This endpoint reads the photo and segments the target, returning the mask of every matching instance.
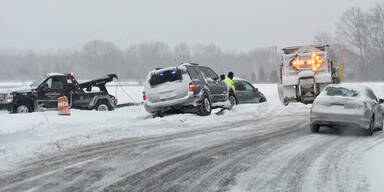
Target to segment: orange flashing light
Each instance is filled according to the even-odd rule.
[[[316,72],[321,66],[321,65],[323,62],[322,58],[316,52],[312,52],[310,56],[311,57],[306,60],[300,60],[299,58],[295,58],[290,62],[292,67],[296,69],[298,67],[305,66],[312,66],[312,70]]]

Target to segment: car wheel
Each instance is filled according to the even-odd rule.
[[[370,136],[372,136],[374,132],[375,128],[374,127],[374,117],[372,117],[369,128],[367,131],[367,135]]]
[[[25,104],[21,103],[23,104],[18,104],[15,108],[15,112],[18,113],[30,113],[32,112],[32,108],[29,104]]]
[[[320,126],[315,124],[311,124],[310,127],[311,134],[312,133],[319,133],[320,127]]]
[[[382,123],[375,129],[378,131],[383,131],[383,125],[384,123]]]
[[[383,131],[383,124],[382,124],[376,129],[379,131]]]
[[[204,94],[202,101],[202,102],[197,113],[197,114],[202,116],[206,116],[211,114],[211,102],[206,94],[205,96]]]
[[[164,116],[162,113],[158,112],[159,113],[153,113],[152,116],[154,118],[160,117],[160,118]]]
[[[99,111],[109,111],[113,110],[113,108],[109,103],[104,100],[100,101],[99,100],[95,107],[96,110]]]
[[[228,99],[231,105],[230,108],[231,110],[233,106],[236,105],[237,105],[237,101],[235,95],[234,94],[230,94],[228,98]]]

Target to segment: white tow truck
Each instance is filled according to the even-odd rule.
[[[282,49],[282,62],[280,66],[280,80],[278,87],[279,98],[283,104],[287,105],[291,102],[299,102],[307,104],[312,103],[326,85],[334,83],[338,83],[340,79],[336,73],[336,69],[333,65],[333,63],[329,54],[330,46],[328,45],[311,45],[307,46],[303,46],[289,47]]]

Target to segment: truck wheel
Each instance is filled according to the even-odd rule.
[[[95,107],[96,110],[99,111],[112,111],[113,109],[113,108],[107,101],[103,100],[102,101],[98,101]]]
[[[379,131],[383,131],[383,124],[382,124],[376,129]]]
[[[206,116],[211,114],[211,102],[206,94],[204,94],[202,101],[202,102],[197,113],[198,115],[202,116]]]
[[[284,98],[283,104],[285,105],[283,106],[288,106],[289,102],[288,99]]]
[[[20,103],[22,104],[18,104],[15,108],[15,112],[18,113],[31,113],[32,111],[32,107],[28,104]]]
[[[312,133],[318,133],[320,129],[320,126],[315,124],[311,124],[310,127],[311,134]]]

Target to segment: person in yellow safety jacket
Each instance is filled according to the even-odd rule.
[[[227,82],[231,84],[234,92],[235,94],[235,88],[233,80],[233,76],[234,76],[233,72],[229,72],[226,79],[224,80]]]

